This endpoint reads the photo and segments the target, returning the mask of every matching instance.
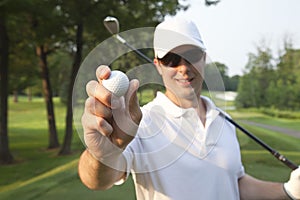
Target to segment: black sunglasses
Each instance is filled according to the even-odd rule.
[[[201,60],[204,54],[204,51],[198,48],[195,48],[179,54],[177,54],[170,52],[166,54],[163,58],[156,58],[164,65],[170,67],[174,67],[178,66],[182,59],[183,59],[188,63],[190,64],[195,63]]]

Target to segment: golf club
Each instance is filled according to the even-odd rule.
[[[297,165],[289,160],[284,156],[274,149],[268,145],[260,139],[241,126],[233,120],[227,116],[224,112],[219,109],[220,113],[223,117],[237,128],[240,130],[252,139],[257,143],[267,150],[268,151],[276,158],[287,166],[291,169],[294,170],[298,168],[298,165]]]
[[[274,149],[265,143],[250,132],[241,126],[233,120],[226,115],[222,110],[219,110],[221,115],[228,121],[241,131],[252,139],[258,144],[260,145],[268,151],[275,157],[284,164],[291,169],[294,170],[298,168],[298,165],[297,165],[289,160],[284,156]],[[147,61],[151,63],[152,63],[152,60],[135,48],[127,43],[125,39],[118,35],[119,31],[119,24],[118,20],[114,17],[107,16],[104,20],[104,24],[105,26],[111,34],[115,36],[121,43],[125,45],[132,50],[138,55],[140,56]]]
[[[138,55],[148,62],[152,63],[152,60],[137,49],[132,46],[131,45],[127,43],[127,41],[118,34],[119,32],[119,23],[117,18],[109,16],[108,16],[103,20],[104,25],[109,32],[118,39],[121,43],[125,45],[132,50]]]

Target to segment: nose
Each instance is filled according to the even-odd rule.
[[[187,74],[191,69],[191,64],[185,60],[183,59],[182,58],[177,68],[179,70],[177,71],[183,74]]]

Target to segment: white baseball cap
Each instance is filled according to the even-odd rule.
[[[155,57],[159,58],[163,58],[168,52],[177,47],[183,45],[193,45],[200,48],[205,52],[206,48],[202,40],[201,36],[197,27],[193,21],[184,19],[182,18],[177,17],[171,18],[166,20],[158,25],[155,30],[154,35],[154,49]]]

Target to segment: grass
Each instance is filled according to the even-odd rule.
[[[29,103],[26,98],[20,98],[18,103],[14,103],[9,98],[9,134],[10,148],[15,160],[15,164],[0,166],[0,200],[20,199],[24,200],[35,199],[61,199],[65,200],[70,199],[116,199],[116,196],[128,197],[128,199],[135,199],[133,184],[131,178],[126,183],[121,186],[117,186],[110,190],[106,191],[91,191],[82,184],[77,174],[77,164],[80,153],[85,149],[76,132],[74,132],[72,148],[74,154],[67,156],[58,156],[59,149],[47,150],[48,142],[48,133],[45,106],[44,102],[42,98],[35,98]],[[62,143],[64,132],[65,114],[66,110],[64,105],[59,102],[59,99],[54,99],[55,107],[56,122],[60,143]]]
[[[242,132],[238,130],[237,133],[242,152],[242,160],[247,172],[252,175],[258,177],[262,179],[276,181],[283,181],[289,178],[290,169],[288,168],[274,157],[267,151],[260,146]],[[259,138],[267,144],[295,163],[300,163],[300,139],[290,136],[285,135],[285,134],[268,130],[259,127],[247,125],[240,122],[239,124]],[[297,130],[300,132],[300,125],[299,120],[292,119],[276,118],[260,113],[256,111],[238,111],[228,111],[234,120],[238,122],[241,120],[253,121],[258,123],[271,125]]]
[[[233,116],[239,119],[244,119],[268,125],[275,125],[281,127],[290,129],[295,130],[299,130],[300,119],[291,119],[274,117],[269,115],[265,114],[262,113],[257,110],[247,109],[248,110],[244,110],[234,111],[230,112],[232,116]]]
[[[10,165],[0,166],[0,200],[10,200],[14,199],[31,200],[46,200],[55,199],[59,200],[96,199],[114,200],[121,199],[130,200],[135,198],[133,183],[131,176],[125,184],[120,186],[116,186],[109,190],[105,191],[92,191],[88,189],[81,183],[77,174],[77,166],[79,155],[85,149],[75,131],[72,144],[73,154],[68,156],[57,156],[59,149],[47,150],[48,140],[48,136],[45,105],[43,99],[39,98],[35,98],[32,102],[28,102],[25,98],[21,98],[19,103],[14,103],[9,99],[9,130],[10,148],[17,163]],[[242,157],[247,173],[259,178],[267,180],[280,181],[284,181],[288,179],[290,170],[278,161],[271,155],[242,133],[238,132],[238,137],[242,151]],[[300,139],[298,139],[273,132],[257,127],[252,127],[245,125],[245,127],[290,159],[296,163],[300,163]],[[278,126],[287,127],[293,126],[294,129],[300,130],[300,125],[291,120],[272,118],[266,116],[259,113],[244,113],[231,111],[232,116],[237,119],[245,119],[256,120],[259,116],[259,122],[274,124]],[[65,106],[60,103],[58,99],[55,99],[55,108],[56,120],[59,137],[61,144],[64,134]],[[151,95],[143,94],[143,98],[151,98]]]

